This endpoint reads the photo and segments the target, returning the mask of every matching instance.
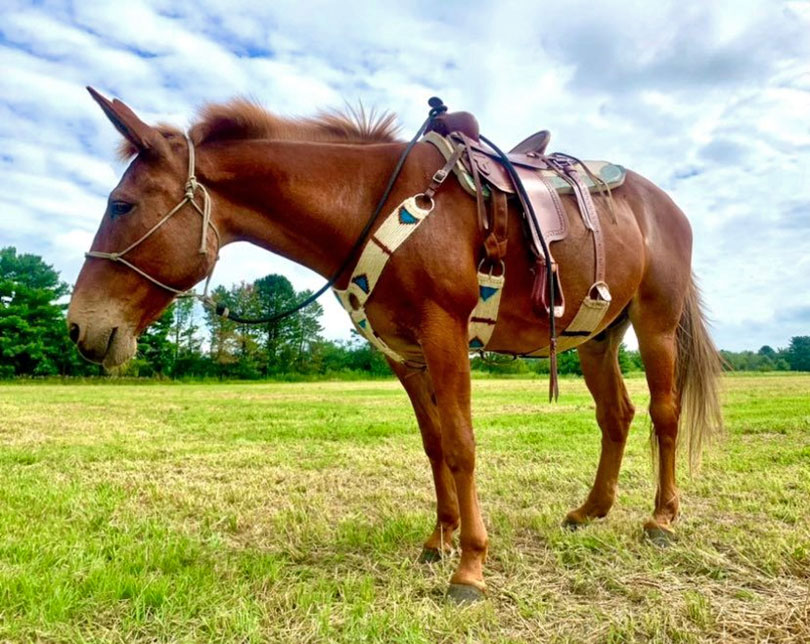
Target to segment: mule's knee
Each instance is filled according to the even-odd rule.
[[[431,463],[438,464],[442,463],[444,459],[444,453],[442,447],[440,436],[432,437],[423,436],[423,447],[426,454]]]
[[[471,435],[465,435],[463,436],[457,436],[447,437],[442,440],[442,449],[445,463],[454,475],[463,472],[472,473],[475,466],[475,446],[474,441]]]
[[[626,441],[630,426],[635,414],[635,409],[628,399],[625,403],[605,408],[598,408],[596,416],[600,428],[602,429],[604,437],[613,442],[618,443],[623,443]]]

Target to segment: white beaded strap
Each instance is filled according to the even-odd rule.
[[[419,207],[418,202],[423,196],[418,195],[407,199],[391,212],[365,245],[346,289],[333,289],[336,296],[348,313],[359,333],[375,347],[396,362],[407,363],[406,359],[391,348],[372,328],[365,310],[365,305],[379,280],[386,265],[395,252],[419,226],[433,210],[432,199],[428,208]],[[484,350],[494,330],[505,277],[502,265],[499,275],[478,271],[479,301],[470,317],[469,332],[470,351]]]

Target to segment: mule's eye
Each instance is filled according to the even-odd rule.
[[[122,201],[114,201],[110,203],[109,208],[110,215],[112,219],[125,215],[131,211],[134,206],[134,204]]]

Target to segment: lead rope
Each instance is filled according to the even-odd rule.
[[[285,310],[260,318],[246,318],[231,312],[224,304],[218,303],[208,296],[195,296],[206,306],[220,316],[241,324],[269,324],[292,315],[314,302],[322,295],[334,286],[354,260],[357,253],[364,245],[371,231],[391,193],[397,179],[408,156],[430,123],[440,114],[446,112],[447,108],[439,97],[431,97],[428,102],[430,109],[428,116],[401,154],[395,167],[390,176],[385,189],[375,208],[353,246],[339,267],[324,285],[320,289],[297,304]]]

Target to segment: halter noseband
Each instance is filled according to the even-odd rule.
[[[207,294],[210,281],[219,256],[219,249],[221,245],[221,237],[216,227],[211,220],[211,201],[209,193],[203,185],[198,182],[195,173],[195,148],[190,138],[186,135],[186,139],[188,146],[188,176],[184,189],[184,198],[178,203],[151,228],[142,236],[123,250],[117,252],[89,251],[85,253],[85,257],[92,258],[106,259],[126,266],[157,286],[179,297],[195,297],[203,301],[207,300]],[[199,254],[207,255],[207,233],[209,227],[213,230],[217,244],[217,254],[211,267],[207,274],[203,294],[199,295],[189,290],[180,290],[163,283],[123,257],[128,253],[140,245],[156,232],[172,217],[184,207],[187,203],[192,205],[195,210],[202,218],[202,227]],[[195,196],[198,189],[202,195],[202,207],[196,202]]]

